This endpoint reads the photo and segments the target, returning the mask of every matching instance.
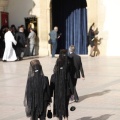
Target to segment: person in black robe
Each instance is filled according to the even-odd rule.
[[[52,98],[54,92],[53,110],[53,115],[59,119],[60,120],[62,120],[64,118],[67,120],[68,120],[68,106],[70,97],[73,93],[73,87],[70,75],[69,68],[69,61],[67,55],[67,51],[65,50],[61,50],[60,53],[59,57],[56,62],[56,64],[54,68],[54,73],[51,77],[50,85],[51,95]]]
[[[44,76],[41,64],[40,64],[39,60],[34,60],[30,62],[30,66],[29,69],[27,82],[26,87],[24,102],[25,110],[26,108],[26,113],[27,117],[30,117],[30,120],[38,120],[39,117],[40,119],[41,120],[46,120],[46,113],[47,107],[50,103],[51,101],[49,85],[48,77],[46,76]]]

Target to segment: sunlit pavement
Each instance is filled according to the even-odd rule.
[[[107,57],[103,56],[101,57],[97,57],[81,56],[83,64],[84,71],[86,76],[85,80],[79,79],[78,80],[77,85],[77,89],[79,96],[80,99],[78,103],[71,103],[69,106],[69,110],[72,105],[76,106],[76,110],[73,112],[69,111],[69,120],[120,120],[120,57]],[[0,120],[28,120],[30,119],[25,116],[25,109],[23,105],[24,94],[30,61],[34,59],[31,58],[25,58],[27,59],[21,61],[15,62],[4,62],[0,61]],[[57,58],[45,57],[34,58],[39,59],[41,63],[43,68],[44,74],[50,78],[51,74],[53,73],[53,69],[55,62]],[[52,118],[52,120],[56,120],[56,118]],[[48,117],[47,120],[49,120]]]

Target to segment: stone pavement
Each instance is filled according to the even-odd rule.
[[[85,80],[79,79],[78,80],[77,85],[77,89],[79,96],[80,99],[78,103],[70,103],[69,108],[73,105],[76,106],[76,110],[73,112],[69,111],[69,120],[120,120],[120,57],[107,57],[103,56],[97,57],[92,58],[88,56],[81,56],[86,77]],[[23,104],[24,95],[27,77],[29,65],[29,62],[33,59],[25,59],[25,60],[17,62],[4,62],[0,61],[0,120],[28,120],[30,119],[25,116],[25,112]],[[40,57],[36,59],[39,59],[42,65],[44,73],[50,78],[50,77],[52,73],[56,58],[46,57]],[[56,120],[56,118],[51,119]],[[49,120],[48,117],[47,120]]]

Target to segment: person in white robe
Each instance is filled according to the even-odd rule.
[[[7,33],[6,31],[4,38],[5,38],[5,48],[2,60],[5,61],[13,61],[17,60],[17,58],[14,48],[13,50],[12,42],[15,46],[17,44],[16,39],[15,41],[14,37],[11,32],[7,27],[6,29]]]

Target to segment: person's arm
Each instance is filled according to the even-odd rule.
[[[53,92],[55,88],[55,82],[54,84],[55,78],[54,73],[51,77],[50,84],[50,96],[53,97]]]
[[[49,104],[51,103],[49,102],[52,102],[50,93],[50,89],[48,77],[45,77],[46,81],[46,88],[47,96]]]
[[[27,47],[27,40],[24,33],[23,32],[22,37],[23,40],[22,41],[24,42],[22,43],[24,47]]]
[[[32,33],[30,32],[28,36],[28,39],[32,38]]]
[[[62,33],[60,33],[60,35],[59,33],[57,38],[59,39],[61,37]]]
[[[18,43],[18,33],[16,33],[15,38]]]
[[[12,41],[15,46],[17,43],[17,42],[14,38],[14,36]]]

